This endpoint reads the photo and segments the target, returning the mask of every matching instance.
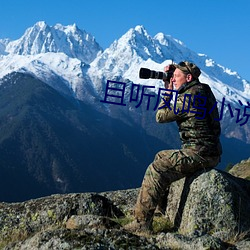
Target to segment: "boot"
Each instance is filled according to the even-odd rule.
[[[140,221],[136,219],[134,220],[130,223],[124,226],[124,229],[130,232],[138,233],[142,233],[151,234],[153,231],[152,226],[152,222],[150,221]]]

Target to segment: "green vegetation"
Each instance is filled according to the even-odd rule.
[[[154,233],[167,232],[172,232],[174,227],[173,226],[173,225],[166,217],[162,216],[155,216],[154,218],[153,225],[153,229]]]
[[[152,226],[153,228],[153,233],[158,234],[156,233],[163,232],[168,232],[173,231],[173,226],[172,224],[166,217],[162,216],[155,216],[153,222]],[[133,216],[126,216],[124,217],[113,219],[114,221],[122,226],[124,226],[129,223],[133,221]]]

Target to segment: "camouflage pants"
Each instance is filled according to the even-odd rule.
[[[142,184],[140,192],[138,196],[134,211],[135,217],[138,221],[151,221],[153,217],[154,212],[158,204],[162,199],[171,183],[195,172],[200,169],[207,168],[211,168],[216,166],[220,162],[220,157],[201,157],[196,151],[189,149],[182,149],[180,150],[169,150],[161,151],[157,153],[153,162],[149,166],[146,171]]]

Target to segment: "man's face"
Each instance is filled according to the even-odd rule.
[[[173,83],[174,89],[178,90],[181,86],[187,82],[187,75],[184,74],[180,69],[176,68],[174,72],[172,81]]]

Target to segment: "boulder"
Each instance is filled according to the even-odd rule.
[[[8,250],[23,249],[112,249],[160,249],[164,250],[175,249],[249,249],[250,209],[250,181],[235,177],[223,171],[214,169],[195,173],[192,177],[182,179],[173,183],[170,187],[167,201],[166,216],[174,226],[171,231],[159,231],[152,235],[140,235],[129,233],[122,228],[122,221],[130,216],[136,201],[139,189],[122,190],[99,193],[87,193],[55,195],[18,203],[0,203],[0,249]],[[158,221],[156,216],[154,223]]]
[[[78,216],[86,215],[86,218],[81,218],[81,223],[86,224],[93,218],[92,225],[102,221],[104,223],[100,226],[109,227],[109,220],[99,219],[99,217],[118,218],[125,215],[117,207],[112,204],[112,202],[103,196],[95,193],[80,193],[78,194],[73,194],[55,195],[18,203],[0,203],[0,247],[12,241],[20,241],[28,238],[33,235],[46,229],[51,229],[65,228],[67,222],[70,218],[72,222]],[[76,228],[80,222],[75,220]],[[88,218],[87,215],[92,215],[93,217]]]
[[[226,241],[237,235],[250,231],[250,218],[249,214],[250,208],[250,181],[235,177],[225,172],[214,169],[207,171],[200,171],[191,177],[182,179],[173,183],[170,187],[169,192],[166,211],[166,215],[178,231],[180,233],[187,236],[198,235],[200,236],[206,234],[212,235]]]

